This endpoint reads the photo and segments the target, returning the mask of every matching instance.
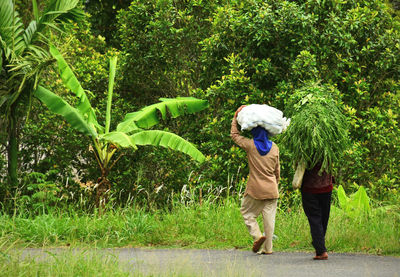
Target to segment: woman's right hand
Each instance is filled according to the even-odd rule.
[[[245,105],[243,105],[239,107],[236,111],[234,117],[236,118],[239,112],[245,107],[247,106]]]

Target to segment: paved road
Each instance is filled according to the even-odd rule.
[[[227,250],[146,249],[136,248],[120,248],[116,249],[92,250],[101,255],[113,255],[119,258],[122,265],[132,272],[165,276],[175,276],[179,275],[190,276],[282,276],[336,276],[380,276],[400,277],[400,258],[379,256],[330,253],[328,261],[312,261],[312,253],[300,253],[276,252],[272,255],[258,255],[249,251]],[[24,249],[22,256],[36,256],[42,259],[48,256],[47,251],[58,255],[67,249],[50,249],[45,250],[35,249]]]

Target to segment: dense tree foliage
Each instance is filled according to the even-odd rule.
[[[120,12],[118,16],[119,24],[119,35],[121,47],[126,54],[125,76],[124,83],[128,93],[127,97],[132,94],[139,95],[145,99],[166,96],[188,94],[194,89],[198,87],[202,77],[201,56],[201,48],[199,43],[210,35],[211,27],[210,18],[222,1],[148,1],[134,0],[128,9]]]
[[[322,87],[328,87],[336,94],[337,106],[343,113],[349,125],[350,143],[339,166],[334,169],[337,181],[346,188],[365,186],[374,197],[385,199],[398,193],[400,168],[400,128],[399,124],[400,104],[400,21],[396,9],[397,1],[372,0],[366,1],[333,1],[301,0],[293,1],[263,0],[207,1],[195,0],[181,1],[163,0],[109,1],[86,1],[86,11],[92,14],[90,21],[94,24],[71,28],[57,43],[74,66],[75,74],[92,93],[88,96],[96,109],[104,110],[107,58],[114,50],[111,45],[120,51],[121,69],[115,113],[118,122],[126,112],[151,103],[160,97],[193,96],[208,100],[211,106],[207,111],[179,122],[164,121],[161,126],[166,130],[172,131],[193,141],[207,157],[206,163],[200,167],[183,156],[177,154],[172,160],[169,151],[144,148],[144,155],[128,154],[123,157],[110,178],[116,184],[115,195],[131,195],[150,202],[162,199],[161,204],[184,185],[202,187],[204,191],[213,186],[237,191],[245,184],[247,173],[245,154],[233,144],[229,136],[230,123],[237,107],[244,104],[267,103],[290,114],[290,97],[301,88],[307,90],[307,84],[318,84]],[[37,106],[31,114],[38,121],[29,121],[23,135],[23,170],[40,172],[54,182],[59,183],[61,179],[72,175],[71,167],[78,171],[81,184],[96,178],[95,161],[88,158],[88,143],[81,137],[70,133],[60,120]],[[280,147],[282,172],[281,193],[292,193],[290,185],[293,174],[292,161],[293,155],[282,141],[282,135],[274,138]],[[61,94],[65,93],[50,70],[42,81]],[[63,141],[55,146],[55,139]],[[64,134],[62,140],[56,133]]]
[[[118,28],[116,17],[119,10],[129,7],[131,0],[85,0],[84,3],[86,12],[90,15],[89,19],[88,19],[91,24],[91,28],[92,32],[95,36],[101,36],[105,38],[108,44],[115,46],[118,46],[118,42],[116,38],[115,34]]]
[[[398,123],[399,105],[399,21],[395,20],[386,5],[380,1],[347,1],[344,5],[334,1],[306,1],[299,3],[281,1],[255,2],[249,1],[243,8],[239,5],[220,10],[216,15],[213,34],[205,43],[203,61],[209,63],[206,73],[214,70],[221,80],[217,86],[208,90],[208,95],[216,102],[215,92],[221,99],[222,107],[215,102],[218,110],[233,112],[235,108],[241,104],[259,102],[266,102],[284,110],[290,95],[307,80],[315,80],[336,86],[340,92],[343,100],[342,107],[351,124],[350,133],[353,145],[347,153],[347,161],[340,170],[338,179],[348,186],[354,183],[367,186],[382,196],[398,186],[394,184],[399,173],[398,168],[399,127]],[[229,125],[226,113],[217,123],[213,130],[227,129]],[[232,71],[227,74],[226,66]],[[225,100],[233,99],[232,104]],[[253,87],[251,93],[245,92]],[[284,171],[287,177],[289,171]]]
[[[213,109],[203,122],[203,130],[193,130],[193,135],[203,142],[204,152],[210,155],[210,165],[204,174],[208,176],[204,182],[224,184],[229,176],[246,166],[242,155],[229,139],[229,124],[234,111],[240,104],[257,103],[267,103],[284,110],[290,95],[307,81],[317,81],[335,86],[339,91],[343,102],[339,103],[350,123],[350,133],[352,145],[346,153],[346,161],[338,173],[338,179],[347,186],[355,184],[368,186],[381,196],[397,186],[399,131],[397,116],[399,112],[399,22],[388,5],[381,1],[252,1],[248,0],[214,4],[207,2],[190,1],[183,11],[190,14],[196,6],[195,19],[185,20],[190,26],[185,25],[170,14],[182,14],[181,7],[175,1],[133,2],[128,11],[120,12],[121,40],[122,48],[129,53],[129,65],[125,70],[140,80],[145,80],[143,86],[137,83],[132,93],[141,93],[150,97],[161,93],[173,95],[185,91],[178,85],[190,82],[185,88],[196,89],[188,92],[209,99]],[[291,173],[289,168],[290,158],[282,144],[284,176],[289,177]],[[187,37],[194,38],[189,45],[184,43]],[[187,51],[193,56],[188,60]],[[128,82],[132,80],[127,74]]]

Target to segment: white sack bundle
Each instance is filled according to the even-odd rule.
[[[238,113],[237,120],[242,130],[250,130],[258,126],[260,126],[267,130],[271,135],[276,135],[281,133],[286,130],[286,129],[290,123],[290,119],[286,119],[283,115],[282,111],[275,108],[267,105],[256,104],[252,104],[245,107]]]

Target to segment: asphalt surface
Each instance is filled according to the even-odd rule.
[[[325,261],[316,261],[312,260],[313,253],[285,252],[276,252],[271,255],[259,255],[249,251],[231,250],[157,249],[129,248],[119,248],[115,249],[87,250],[103,256],[111,255],[118,258],[121,265],[131,272],[145,275],[168,276],[262,276],[336,276],[392,276],[400,276],[400,257],[377,256],[369,255],[329,253],[329,259]],[[71,250],[61,249],[24,249],[20,257],[33,257],[37,259],[47,259]],[[71,251],[79,252],[84,250],[75,249]]]

